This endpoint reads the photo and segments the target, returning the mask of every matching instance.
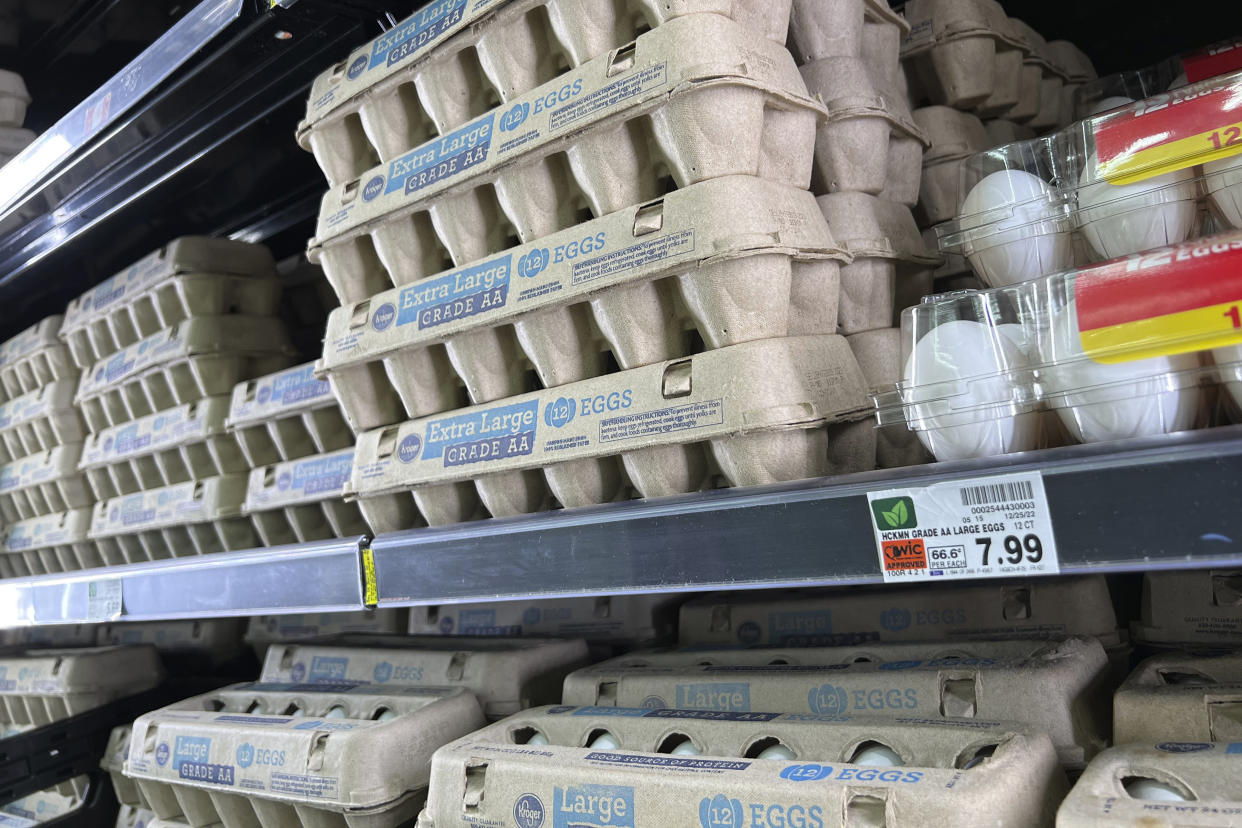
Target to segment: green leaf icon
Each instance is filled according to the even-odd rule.
[[[891,511],[882,512],[881,515],[890,527],[897,527],[901,525],[901,520],[898,516],[895,509]]]
[[[904,499],[899,499],[891,511],[896,519],[895,526],[904,524],[907,520],[909,516]]]

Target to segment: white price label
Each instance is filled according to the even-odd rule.
[[[88,582],[87,611],[87,621],[98,621],[115,620],[121,616],[123,607],[122,584],[120,578]]]
[[[884,582],[897,582],[1008,577],[1036,574],[1056,574],[1059,570],[1058,554],[1042,478],[1038,471],[976,478],[867,493]]]

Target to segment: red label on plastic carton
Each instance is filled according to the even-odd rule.
[[[1075,280],[1074,295],[1083,352],[1098,362],[1113,363],[1203,350],[1242,343],[1242,233],[1232,233],[1112,261],[1080,271]]]
[[[1217,44],[1182,57],[1182,64],[1188,83],[1194,83],[1221,75],[1242,70],[1242,38],[1233,41]]]

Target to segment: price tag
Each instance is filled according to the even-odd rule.
[[[1085,354],[1097,362],[1112,363],[1205,350],[1242,343],[1242,233],[1235,232],[1196,242],[1186,243],[1084,269],[1076,277],[1074,291],[1081,345]]]
[[[1042,478],[1038,471],[984,477],[867,493],[883,578],[886,583],[1056,574],[1059,570],[1058,555]]]
[[[122,582],[119,578],[88,582],[87,611],[86,621],[108,621],[117,619],[121,616],[123,607]]]

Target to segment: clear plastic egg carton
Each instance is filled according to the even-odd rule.
[[[283,325],[275,318],[233,315],[210,317],[194,317],[167,328],[104,359],[84,372],[75,398],[92,433],[163,410],[211,396],[228,395],[241,380],[274,372],[289,363],[290,350]]]
[[[69,780],[56,787],[34,793],[0,806],[0,826],[7,828],[26,828],[66,817],[72,814],[83,806],[88,784],[88,777],[80,776]]]
[[[918,205],[915,212],[920,227],[927,227],[953,219],[964,195],[960,192],[962,164],[967,158],[1004,142],[993,141],[982,121],[975,115],[943,106],[930,106],[915,110],[912,116],[928,138],[930,146],[924,155]],[[931,237],[932,249],[936,247],[934,232]]]
[[[7,524],[92,505],[94,501],[85,477],[76,469],[82,448],[82,443],[69,443],[13,461],[0,467],[0,515]]]
[[[0,658],[0,726],[14,725],[40,727],[92,709],[119,698],[155,687],[163,676],[157,652],[152,647],[98,647],[87,649],[31,649],[21,653],[9,653]]]
[[[883,715],[901,717],[961,717],[1018,721],[1049,734],[1064,765],[1081,766],[1106,745],[1109,729],[1106,654],[1098,641],[1086,637],[1049,642],[1025,656],[1012,658],[886,659],[883,645],[872,645],[864,656],[873,654],[884,660],[818,663],[813,654],[794,664],[764,664],[732,663],[730,650],[712,654],[719,664],[697,664],[689,657],[681,666],[625,667],[625,657],[569,675],[562,692],[564,704],[722,711],[729,713],[760,711],[830,715]],[[908,647],[899,644],[899,654],[908,654]]]
[[[529,365],[541,385],[551,388],[605,372],[607,350],[622,369],[687,355],[695,334],[709,349],[758,338],[801,333],[832,333],[837,325],[838,267],[848,262],[809,192],[748,176],[730,176],[697,183],[652,202],[626,208],[476,262],[390,290],[335,310],[330,317],[318,371],[329,378],[352,426],[359,432],[464,405],[463,385],[477,403],[527,391]]]
[[[92,511],[88,506],[77,509],[43,516],[11,524],[0,530],[0,577],[19,577],[100,567],[104,563],[95,544],[88,536]]]
[[[1136,642],[1155,647],[1186,647],[1198,650],[1206,648],[1242,649],[1242,569],[1214,569],[1153,573],[1144,575],[1140,618],[1131,623],[1131,632]]]
[[[320,686],[262,682],[233,685],[141,715],[134,723],[124,771],[159,818],[179,820],[194,828],[256,826],[338,826],[342,828],[391,828],[409,824],[423,804],[432,754],[439,746],[485,725],[478,701],[469,693],[453,688],[359,685]]]
[[[1242,650],[1234,652],[1210,655],[1179,652],[1165,652],[1149,658],[1140,663],[1114,694],[1114,742],[1118,744],[1159,742],[1163,740],[1242,742]]]
[[[58,445],[83,442],[87,434],[83,420],[73,401],[78,382],[76,377],[66,377],[46,384],[0,404],[0,462],[8,462],[53,448]]]
[[[331,185],[341,184],[435,136],[444,135],[471,118],[522,95],[672,19],[703,12],[724,16],[780,45],[784,42],[790,18],[790,0],[679,0],[675,2],[572,0],[511,0],[503,3],[470,0],[466,3],[438,3],[416,13],[319,76],[312,86],[305,119],[298,125],[298,142],[313,154]]]
[[[1212,273],[1242,264],[1242,233],[1237,232],[1057,274],[1014,286],[931,297],[903,314],[902,381],[873,395],[881,425],[907,425],[938,460],[984,457],[1072,442],[1091,443],[1165,434],[1208,424],[1205,388],[1220,382],[1228,393],[1242,399],[1242,345],[1218,345],[1222,338],[1145,325],[1145,321],[1196,307],[1198,293],[1169,290],[1169,284],[1202,284],[1204,290],[1229,291]]]
[[[1231,828],[1242,822],[1242,788],[1238,784],[1237,766],[1239,761],[1236,743],[1170,741],[1156,744],[1121,745],[1102,752],[1088,766],[1057,811],[1057,828],[1105,828],[1109,826],[1170,825],[1188,828]]]
[[[353,435],[329,383],[314,376],[314,363],[308,363],[238,384],[233,390],[228,413],[228,427],[235,436],[251,469],[277,462],[352,447]]]
[[[203,398],[110,427],[86,436],[79,468],[85,473],[96,499],[104,500],[192,480],[202,480],[223,474],[248,472],[251,467],[236,436],[226,426],[230,400],[223,395]]]
[[[60,314],[46,318],[0,345],[0,385],[5,400],[12,400],[62,379],[76,379],[80,373],[73,363],[71,354],[58,337],[63,318]]]
[[[322,267],[344,304],[363,300],[392,284],[402,286],[444,269],[447,261],[460,265],[507,248],[655,198],[670,189],[728,175],[752,175],[805,190],[809,186],[816,125],[826,113],[809,95],[789,53],[781,46],[718,15],[698,14],[677,18],[638,37],[632,44],[590,61],[544,85],[325,194],[308,256]]]
[[[152,560],[255,548],[262,545],[251,520],[240,511],[246,492],[247,474],[229,474],[146,491],[103,501],[95,505],[89,535],[97,544],[100,555],[108,566]]]
[[[357,537],[371,534],[357,502],[345,502],[342,493],[351,473],[354,451],[352,447],[334,452],[291,460],[254,469],[249,474],[246,498],[241,508],[252,520],[263,545],[272,546],[325,539]]]
[[[258,659],[263,660],[269,645],[278,642],[334,636],[351,633],[400,633],[406,630],[407,610],[395,608],[329,613],[310,613],[251,617],[248,621],[244,641],[253,648]]]
[[[112,354],[191,317],[236,314],[270,316],[276,313],[280,292],[273,256],[265,246],[221,238],[186,236],[169,242],[68,303],[59,335],[67,343],[79,368],[85,370]]]
[[[559,700],[564,676],[587,662],[588,650],[584,641],[559,639],[422,636],[392,636],[353,634],[319,642],[271,644],[267,652],[260,679],[265,682],[289,682],[306,685],[363,683],[381,689],[390,685],[412,685],[437,688],[464,688],[475,695],[489,719],[500,718],[526,708]]]
[[[677,608],[685,596],[676,594],[641,594],[553,599],[530,601],[505,601],[411,607],[408,630],[413,635],[506,636],[549,636],[582,638],[590,643],[604,643],[622,645],[650,645],[675,638]]]
[[[899,722],[875,717],[706,713],[691,711],[558,706],[523,712],[444,747],[433,758],[428,802],[416,828],[446,828],[462,824],[598,826],[781,826],[811,828],[830,825],[1047,825],[1068,786],[1047,736],[1016,724],[991,721],[930,720],[913,716]]]
[[[31,99],[23,79],[20,74],[7,70],[0,70],[0,125],[11,127],[21,127],[24,122],[26,111]]]
[[[902,425],[878,427],[873,416],[835,427],[834,437],[838,446],[842,445],[860,455],[873,458],[875,468],[894,468],[930,462],[932,458],[915,434]],[[902,336],[899,328],[879,328],[847,336],[847,341],[858,362],[868,387],[872,389],[890,387],[901,378]],[[834,460],[834,449],[830,448],[830,465]]]
[[[116,645],[130,646],[148,644],[163,654],[192,657],[199,664],[220,664],[238,655],[242,647],[243,619],[218,618],[212,619],[147,622],[118,622],[98,625],[98,642],[99,646]]]
[[[1192,121],[1196,130],[1224,129],[1235,117],[1231,101],[1242,92],[1242,72],[1191,85],[1165,96],[1132,103],[1076,123],[1052,135],[990,149],[963,160],[956,217],[936,227],[940,250],[964,255],[980,278],[992,287],[1013,284],[1078,265],[1128,255],[1197,238],[1205,232],[1201,203],[1226,227],[1242,228],[1242,145],[1214,147],[1210,140],[1188,144],[1177,139]]]
[[[745,486],[826,475],[830,423],[859,417],[858,396],[865,382],[844,338],[837,335],[758,340],[549,389],[367,432],[359,437],[347,496],[357,497],[369,524],[377,533],[415,527],[421,519],[434,526],[455,523],[489,514],[495,518],[550,509],[553,496],[562,507],[573,507],[622,500],[636,490],[643,498],[695,491],[718,484]]]
[[[681,645],[719,647],[796,647],[853,646],[869,642],[956,642],[1007,639],[1052,639],[1073,636],[1093,636],[1110,648],[1123,642],[1107,585],[1103,576],[1066,576],[1053,579],[1029,579],[987,584],[905,587],[887,586],[882,589],[824,589],[787,592],[776,595],[763,592],[718,593],[695,598],[682,605],[678,622]]]

